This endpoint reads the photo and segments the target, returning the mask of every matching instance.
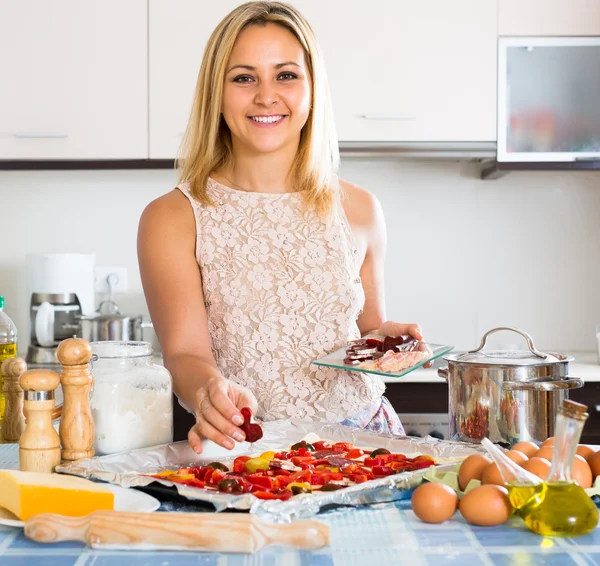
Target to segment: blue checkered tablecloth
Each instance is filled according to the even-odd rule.
[[[21,530],[0,527],[0,566],[179,566],[188,565],[217,566],[321,566],[386,565],[410,566],[483,565],[487,566],[530,565],[566,566],[575,565],[600,565],[600,529],[586,536],[575,539],[555,539],[539,537],[526,529],[520,519],[513,519],[499,527],[475,527],[467,525],[458,514],[450,521],[441,525],[429,525],[418,521],[410,510],[408,500],[394,503],[337,510],[319,516],[319,520],[326,522],[331,526],[331,546],[316,552],[300,552],[279,547],[268,547],[253,555],[220,554],[216,553],[94,551],[78,543],[43,545],[32,542],[25,538]],[[0,445],[0,468],[17,468],[18,447],[14,445]]]

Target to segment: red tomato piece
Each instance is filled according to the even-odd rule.
[[[204,477],[208,478],[205,481],[211,485],[216,486],[220,481],[226,477],[225,473],[220,470],[216,469],[212,471],[212,475],[209,476],[208,474]]]
[[[253,492],[254,496],[260,499],[269,500],[286,500],[292,497],[292,493],[291,490],[284,489],[286,490],[280,490],[274,493],[265,491],[259,491]]]
[[[344,442],[337,442],[339,443],[334,443],[332,447],[333,450],[338,450],[347,451],[351,450],[355,447],[352,443]]]
[[[262,488],[270,489],[274,489],[274,479],[270,477],[256,474],[248,474],[245,478],[247,481]]]
[[[374,466],[372,470],[374,477],[383,477],[391,475],[392,475],[396,472],[390,467],[386,466]]]
[[[368,467],[378,466],[382,466],[385,462],[379,457],[375,458],[366,458],[363,462],[364,465]]]
[[[247,461],[251,459],[249,456],[240,456],[236,458],[235,459],[233,463],[233,471],[237,473],[242,473],[246,471],[245,464]]]
[[[363,473],[354,473],[349,476],[350,480],[356,483],[363,483],[369,480],[369,478],[367,474]]]
[[[274,458],[278,460],[288,460],[290,457],[290,452],[286,451],[282,451],[275,454]]]
[[[313,443],[313,447],[314,447],[316,451],[331,449],[331,444],[325,441],[318,441]]]
[[[352,449],[347,452],[345,456],[348,459],[354,459],[359,458],[364,455],[364,451],[360,449]]]
[[[314,465],[315,463],[315,459],[311,456],[297,456],[292,458],[292,463],[297,466],[301,466],[303,464],[307,464]]]

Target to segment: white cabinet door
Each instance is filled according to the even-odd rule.
[[[539,35],[572,36],[600,35],[600,0],[499,0],[499,35],[504,36],[514,35],[519,36]]]
[[[113,0],[91,1],[69,0],[0,0],[0,159],[87,159],[91,160],[147,158],[147,0]]]
[[[338,133],[340,141],[494,141],[496,137],[497,0],[429,0],[425,2],[410,0],[322,0],[295,0],[294,4],[300,8],[315,31],[325,55]]]
[[[216,2],[205,0],[149,0],[149,59],[150,159],[174,159],[188,121],[197,78],[205,46],[211,33],[224,16],[243,2],[236,0],[220,0]]]
[[[497,0],[431,0],[425,3],[408,0],[377,0],[368,8],[363,0],[292,0],[311,24],[324,51],[340,141],[494,141],[496,137],[496,72]],[[217,3],[194,0],[150,0],[150,158],[174,158],[185,128],[204,47],[213,28],[230,10],[242,2],[235,0],[222,0]]]

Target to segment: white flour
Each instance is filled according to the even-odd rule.
[[[95,438],[94,447],[97,455],[110,454],[172,442],[172,401],[171,392],[165,388],[153,388],[149,386],[136,387],[132,384],[124,382],[108,382],[97,379],[90,402],[95,429]]]

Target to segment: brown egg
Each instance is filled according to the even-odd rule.
[[[590,458],[588,462],[591,469],[592,473],[594,479],[598,476],[600,475],[600,451],[598,452],[597,452]]]
[[[551,462],[552,462],[553,448],[553,446],[545,446],[541,447],[535,455],[535,457],[542,458],[543,458]]]
[[[484,469],[482,477],[482,484],[487,485],[495,485],[504,486],[505,484],[504,480],[496,464],[492,463]]]
[[[544,480],[546,479],[550,471],[551,467],[551,462],[544,458],[534,457],[529,459],[529,460],[522,464],[523,469],[528,471],[540,478]]]
[[[509,499],[507,489],[501,486],[495,485],[482,485],[471,490],[464,495],[460,502],[459,510],[464,519],[471,524],[482,526],[494,526],[504,523],[510,516],[512,512],[512,508]]]
[[[512,449],[504,454],[514,462],[518,464],[519,465],[521,465],[528,460],[528,456],[522,452]]]
[[[541,447],[552,446],[554,446],[555,441],[555,437],[549,437],[549,438],[542,442]]]
[[[458,474],[458,480],[461,491],[463,491],[472,479],[481,480],[484,469],[491,464],[491,460],[487,456],[480,454],[473,454],[466,458],[461,465]]]
[[[458,507],[458,497],[454,490],[448,486],[442,483],[434,483],[428,482],[420,485],[414,492],[411,498],[411,502],[412,508],[416,516],[423,521],[429,523],[440,523],[449,519],[453,516]]]
[[[511,447],[510,451],[519,451],[526,455],[529,459],[537,452],[539,448],[535,443],[527,441],[522,441],[517,443]]]
[[[595,451],[590,447],[589,446],[580,444],[577,448],[576,453],[584,458],[589,463],[590,458],[595,454]]]
[[[576,481],[584,489],[592,487],[592,472],[590,467],[586,460],[581,456],[576,454],[574,460],[573,465],[571,471],[571,479]]]

